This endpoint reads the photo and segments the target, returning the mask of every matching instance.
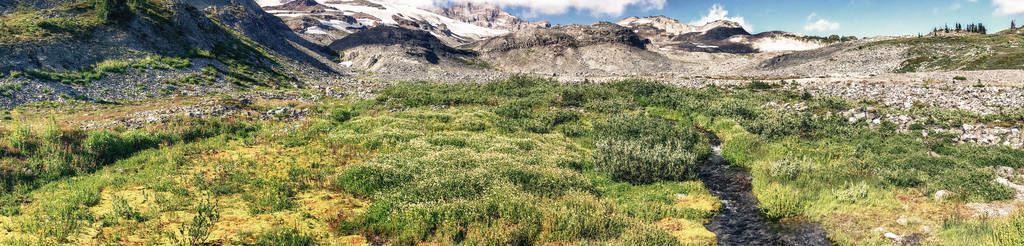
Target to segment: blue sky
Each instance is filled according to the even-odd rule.
[[[817,35],[839,34],[861,36],[917,34],[929,32],[933,27],[949,23],[983,22],[991,32],[1008,28],[1011,19],[1024,20],[1024,0],[719,0],[715,1],[683,0],[543,0],[562,3],[546,6],[542,3],[531,3],[524,5],[506,4],[506,10],[532,20],[546,20],[556,24],[587,24],[599,21],[614,21],[629,16],[664,15],[689,23],[708,15],[713,6],[719,6],[733,18],[741,17],[756,32],[778,30]],[[554,5],[568,5],[564,11],[552,10]],[[600,8],[589,4],[594,2],[608,2]]]

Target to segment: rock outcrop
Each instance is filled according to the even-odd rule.
[[[630,17],[620,20],[616,24],[631,28],[641,36],[650,40],[658,50],[673,50],[693,52],[730,53],[748,53],[786,51],[815,49],[824,46],[824,43],[807,39],[802,35],[777,31],[761,33],[752,35],[738,23],[726,20],[714,21],[702,26],[697,26],[685,24],[677,20],[663,16],[654,16],[652,17]]]
[[[506,12],[499,7],[494,5],[484,4],[464,3],[449,6],[444,8],[437,8],[434,12],[450,18],[475,25],[494,29],[510,31],[516,31],[532,27],[547,27],[551,24],[545,21],[535,22],[529,22]]]
[[[607,22],[603,22],[590,25],[567,25],[544,28],[531,28],[509,34],[483,40],[469,45],[475,50],[486,52],[503,52],[520,49],[549,47],[555,49],[568,49],[603,44],[623,45],[640,49],[645,49],[649,41],[639,36],[629,29]]]

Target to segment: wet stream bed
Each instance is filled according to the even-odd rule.
[[[818,224],[806,222],[778,222],[767,219],[761,213],[758,202],[751,189],[751,175],[746,171],[728,164],[721,155],[721,142],[710,133],[713,146],[713,154],[705,165],[700,168],[699,177],[712,194],[720,199],[722,203],[722,209],[704,226],[710,231],[717,235],[718,245],[831,245],[823,228]]]

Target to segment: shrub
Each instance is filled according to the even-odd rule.
[[[688,150],[688,146],[678,143],[658,144],[653,146],[646,142],[638,141],[605,140],[598,142],[595,151],[595,161],[600,169],[616,180],[640,184],[662,181],[674,181],[685,180],[692,177],[699,163],[697,155]]]
[[[379,191],[392,188],[408,181],[412,179],[412,174],[405,172],[407,171],[397,169],[391,166],[381,165],[365,164],[352,167],[348,169],[340,175],[335,183],[340,185],[344,190],[358,194],[365,195],[372,195]]]
[[[863,199],[867,198],[868,194],[869,186],[864,180],[860,182],[852,185],[845,189],[834,189],[832,193],[836,196],[837,200],[850,203],[853,203]]]
[[[510,102],[500,105],[494,109],[494,113],[500,116],[508,118],[516,119],[529,118],[532,114],[532,102],[525,100],[515,100]]]
[[[330,111],[329,116],[330,119],[337,123],[342,123],[346,122],[351,119],[356,115],[350,111],[346,109],[339,108],[335,108]]]
[[[926,128],[926,126],[924,124],[920,123],[913,123],[908,126],[908,130],[914,131],[925,130]]]
[[[693,177],[700,160],[710,154],[710,147],[706,138],[699,134],[695,128],[691,126],[683,127],[645,115],[634,115],[626,114],[612,117],[611,119],[597,123],[594,128],[597,135],[594,157],[597,167],[615,180],[641,184],[662,181],[673,181],[682,180]]]
[[[251,245],[258,246],[297,246],[314,245],[314,239],[309,235],[305,234],[294,228],[288,228],[286,229],[278,228],[260,234],[258,241]]]
[[[124,21],[130,19],[133,14],[127,0],[95,0],[95,5],[94,7],[98,18],[107,22],[115,22]]]
[[[84,149],[90,153],[94,154],[101,162],[109,163],[127,156],[140,150],[157,147],[159,141],[155,135],[140,131],[131,131],[121,134],[108,131],[98,131],[92,133],[84,140],[83,145]]]
[[[787,159],[782,159],[784,160],[775,161],[771,163],[768,167],[768,174],[773,178],[781,180],[794,180],[805,172],[805,168],[806,164],[802,161],[793,160]]]
[[[954,80],[961,81],[966,81],[967,79],[966,77],[962,76],[956,76],[952,79]]]
[[[295,190],[289,183],[282,180],[274,179],[268,181],[258,180],[254,185],[255,191],[242,195],[245,200],[250,201],[249,206],[249,210],[251,214],[260,214],[270,212],[276,212],[291,208],[295,205],[290,199],[295,195]]]
[[[565,136],[570,137],[579,137],[586,136],[591,134],[591,129],[585,123],[577,123],[567,124],[562,126],[561,131]]]
[[[139,212],[128,204],[127,200],[119,196],[115,196],[112,203],[113,207],[112,209],[115,216],[119,218],[130,220],[139,221],[143,221],[144,219]]]
[[[995,228],[993,237],[992,238],[993,245],[1024,245],[1024,212],[1019,211],[1009,218],[1001,225]]]
[[[208,237],[212,231],[214,224],[219,220],[220,216],[218,209],[218,205],[213,201],[207,199],[200,202],[196,207],[196,215],[192,218],[191,223],[182,222],[181,227],[174,233],[170,233],[171,241],[178,245],[205,245]]]
[[[748,83],[746,87],[747,89],[756,90],[768,90],[780,87],[782,85],[765,82],[758,80],[752,80],[752,81]]]
[[[82,209],[78,209],[77,204],[58,204],[46,209],[45,213],[38,220],[39,225],[46,236],[54,239],[61,243],[66,243],[71,240],[71,236],[75,235],[84,224],[84,219],[88,218],[89,214]]]
[[[933,175],[929,184],[931,193],[938,190],[949,190],[959,195],[964,200],[971,202],[985,202],[995,200],[1008,200],[1014,198],[1015,192],[1013,189],[998,183],[994,181],[995,176],[991,170],[987,168],[948,168]]]
[[[106,160],[112,160],[128,152],[129,145],[119,134],[108,131],[98,131],[89,135],[83,143],[85,150],[96,155],[101,159]]]
[[[803,202],[800,196],[800,192],[795,188],[777,183],[772,183],[764,187],[755,187],[755,194],[760,202],[760,206],[764,215],[770,219],[780,219],[792,216],[797,215],[803,212]]]

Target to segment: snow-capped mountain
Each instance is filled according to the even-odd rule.
[[[454,5],[444,8],[435,9],[434,12],[450,18],[479,26],[508,31],[516,31],[531,27],[543,27],[550,26],[550,23],[545,21],[535,22],[529,22],[506,12],[499,7],[493,5],[466,3]]]
[[[481,7],[463,8],[449,8],[447,12],[442,10],[431,10],[389,1],[371,0],[263,0],[258,3],[270,13],[282,18],[293,30],[312,39],[327,43],[353,33],[367,28],[381,25],[398,26],[410,29],[427,31],[449,44],[459,44],[504,34],[517,29],[526,23],[502,11],[498,12]],[[500,25],[480,25],[488,20],[505,21]],[[452,18],[452,16],[468,19],[480,19],[472,23]],[[489,11],[486,14],[476,14],[481,10]]]
[[[808,38],[800,34],[781,32],[768,32],[756,34],[751,34],[738,23],[726,20],[714,21],[702,26],[689,25],[665,16],[655,16],[651,17],[630,17],[620,20],[616,24],[634,29],[640,35],[651,40],[653,45],[660,50],[676,50],[714,52],[739,53],[795,51],[815,49],[823,47],[825,43]]]
[[[730,28],[743,28],[738,23],[727,21],[717,21],[701,26],[696,26],[683,23],[675,19],[663,16],[641,17],[632,16],[634,17],[628,17],[617,22],[618,25],[634,28],[646,25],[659,29],[668,34],[679,35],[689,33],[704,33],[715,28],[723,27]]]

